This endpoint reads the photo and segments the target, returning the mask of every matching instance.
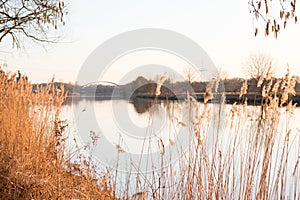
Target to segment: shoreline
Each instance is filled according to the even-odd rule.
[[[95,101],[116,100],[130,100],[132,101],[136,99],[154,100],[167,101],[183,101],[187,99],[187,95],[185,94],[173,95],[158,95],[158,96],[150,94],[137,94],[133,97],[127,98],[124,96],[111,96],[107,95],[103,96],[95,95],[97,96],[68,96],[65,101],[68,102],[78,99],[83,99]],[[226,92],[224,93],[225,99],[225,103],[228,104],[235,104],[233,103],[241,104],[245,102],[246,99],[248,105],[253,105],[257,106],[261,105],[263,99],[261,94],[253,93],[248,93],[241,96],[240,95],[239,93]],[[221,92],[217,94],[213,94],[214,98],[209,100],[208,99],[208,103],[217,103],[221,102],[222,96]],[[297,103],[297,107],[299,107],[300,105],[300,95],[295,95],[297,96],[289,96],[288,102],[292,100],[293,104]],[[204,93],[197,93],[190,96],[192,97],[199,102],[204,102]],[[278,95],[279,100],[281,96],[282,95]],[[280,105],[280,100],[279,103]]]

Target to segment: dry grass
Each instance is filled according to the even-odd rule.
[[[204,146],[195,145],[195,152],[188,155],[189,161],[189,165],[184,165],[180,167],[180,171],[183,171],[180,182],[182,190],[177,194],[180,198],[189,199],[299,199],[300,179],[300,171],[298,166],[299,160],[299,145],[300,139],[298,130],[291,130],[288,124],[292,116],[295,106],[288,100],[290,95],[295,95],[294,87],[295,85],[294,77],[289,77],[289,69],[286,76],[281,86],[284,92],[281,96],[276,96],[279,82],[272,88],[272,80],[267,76],[261,78],[261,81],[265,81],[267,86],[262,89],[263,102],[260,107],[247,107],[247,101],[242,105],[233,104],[227,116],[228,111],[220,109],[223,114],[221,116],[226,120],[230,119],[230,128],[224,131],[219,131],[216,125],[213,132],[207,132],[208,127],[202,127],[203,121],[208,120],[211,122],[207,125],[223,123],[221,118],[214,118],[213,114],[210,118],[202,119],[193,125],[193,130],[197,130],[195,135],[197,139],[198,130],[202,130],[201,135],[214,134],[217,139],[211,147],[212,153],[208,152]],[[247,83],[246,80],[241,89],[241,96],[247,93]],[[295,151],[291,152],[292,143]],[[197,121],[197,115],[192,117]],[[283,120],[286,123],[279,123]],[[286,107],[282,106],[287,103]]]
[[[22,78],[16,83],[15,76],[10,77],[2,72],[0,74],[0,199],[113,199],[111,196],[112,192],[102,178],[101,187],[97,178],[96,180],[96,172],[89,170],[93,167],[86,163],[80,163],[76,165],[71,164],[68,157],[64,154],[64,137],[63,132],[66,125],[64,122],[60,121],[58,117],[62,103],[65,98],[62,91],[53,87],[49,84],[46,88],[42,88],[36,93],[32,93],[32,86],[26,79]]]
[[[260,106],[247,106],[247,100],[241,105],[234,103],[229,110],[230,105],[218,104],[202,104],[189,97],[186,103],[188,123],[183,123],[189,131],[186,139],[193,137],[187,150],[177,149],[182,156],[175,162],[161,154],[160,169],[153,169],[153,173],[146,173],[140,172],[136,174],[129,172],[125,175],[127,182],[116,183],[122,190],[119,194],[125,194],[125,199],[130,198],[130,193],[140,193],[147,194],[147,199],[300,199],[300,171],[299,167],[300,151],[300,137],[299,130],[293,130],[290,124],[295,106],[289,99],[289,95],[294,95],[294,77],[290,77],[289,70],[284,81],[273,84],[268,74],[261,77],[260,81],[265,83],[262,89],[263,100]],[[241,88],[241,97],[247,93],[247,80]],[[169,144],[161,144],[161,152],[165,152]],[[207,142],[211,133],[215,137],[212,144]],[[284,91],[281,96],[277,95],[280,86]],[[168,113],[173,113],[172,109],[168,108]],[[161,138],[157,138],[159,143],[163,143]],[[171,146],[178,144],[172,140]],[[183,125],[179,121],[177,125]]]
[[[58,116],[64,96],[49,85],[35,94],[31,92],[32,87],[26,80],[20,80],[17,84],[13,77],[9,78],[1,73],[0,82],[0,189],[0,199],[108,199],[115,195],[123,199],[299,199],[300,181],[299,157],[300,153],[300,136],[299,131],[290,129],[289,124],[295,107],[289,99],[289,95],[294,95],[295,80],[288,73],[283,81],[273,84],[268,75],[260,77],[260,83],[265,82],[262,91],[263,100],[259,107],[247,106],[247,101],[242,105],[234,104],[227,110],[223,101],[219,104],[201,104],[190,97],[185,104],[187,111],[188,122],[177,121],[175,126],[182,126],[189,130],[187,138],[192,138],[187,150],[183,150],[178,146],[177,151],[181,155],[175,163],[163,155],[168,147],[161,138],[157,138],[161,149],[160,169],[153,169],[152,173],[143,173],[137,169],[138,173],[119,173],[117,165],[105,173],[99,174],[89,159],[79,159],[77,164],[72,164],[69,157],[65,155],[63,130],[65,126],[64,122],[59,121]],[[168,117],[173,118],[172,114],[176,108],[166,104]],[[247,93],[247,81],[241,89],[241,97]],[[208,144],[208,137],[214,135],[213,144]],[[169,146],[178,145],[177,141],[170,140]],[[283,88],[282,96],[277,95],[278,88]]]

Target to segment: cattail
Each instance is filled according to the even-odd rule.
[[[140,191],[142,192],[138,192],[132,195],[130,199],[135,200],[147,200],[148,198],[147,191]]]
[[[271,87],[273,84],[273,80],[271,80],[268,84],[266,90],[267,93],[270,93],[271,89]]]
[[[161,90],[161,84],[157,84],[156,91],[155,96],[156,94],[156,97],[160,95],[161,93],[160,88]]]
[[[290,70],[288,65],[287,72],[285,75],[285,77],[282,83],[281,88],[282,89],[286,88],[289,84],[289,78]]]
[[[285,81],[288,82],[289,81],[290,69],[288,64],[287,72],[285,76]]]
[[[206,103],[210,100],[213,99],[213,95],[211,91],[209,90],[207,91],[206,91],[204,99],[204,103]]]
[[[268,69],[266,75],[266,80],[270,80],[271,78],[271,61],[268,67]]]
[[[291,111],[292,103],[292,101],[290,101],[286,107],[286,111],[287,113]]]
[[[283,106],[284,102],[285,104],[288,99],[288,94],[287,89],[285,89],[282,95],[280,101],[281,99],[281,106],[282,104]]]
[[[161,93],[161,88],[162,84],[165,79],[165,75],[161,75],[158,80],[157,82],[156,93],[155,92],[156,97],[160,95]]]
[[[288,71],[284,80],[285,84],[284,88],[285,88],[281,98],[281,105],[287,102],[288,98],[290,94],[294,96],[296,95],[295,87],[296,83],[296,76],[292,76],[291,79],[288,79],[289,75],[289,69],[288,67]]]
[[[240,91],[240,96],[238,97],[240,97],[245,94],[247,93],[248,85],[247,84],[247,80],[244,81],[246,82],[244,82]]]
[[[262,97],[264,97],[265,99],[266,95],[267,97],[266,90],[265,84],[262,89]]]
[[[159,154],[164,155],[165,153],[165,146],[163,142],[162,138],[159,138],[158,143],[158,145],[161,149],[161,153]]]
[[[200,147],[202,145],[203,139],[201,136],[200,132],[198,130],[196,133],[197,145],[197,147]]]
[[[292,78],[290,80],[288,88],[288,92],[294,96],[296,95],[295,87],[296,83],[296,76],[292,76]]]
[[[117,144],[115,145],[119,153],[124,153],[126,151],[120,146],[122,145]]]
[[[272,89],[272,91],[275,95],[276,97],[279,87],[279,86],[281,82],[281,80],[277,80]]]
[[[271,97],[269,106],[271,110],[275,110],[276,98],[276,97],[273,98],[272,99]]]
[[[230,109],[231,117],[231,122],[230,129],[234,128],[233,127],[234,120],[235,116],[236,108],[236,101],[232,106],[231,111]]]
[[[257,84],[257,87],[261,87],[262,82],[263,84],[264,77],[265,76],[261,75],[259,80]]]
[[[293,114],[295,109],[297,105],[297,104],[296,102],[293,106],[292,101],[290,101],[286,107],[286,112],[290,114]]]
[[[177,124],[178,125],[185,127],[187,126],[184,122],[178,121]]]
[[[101,187],[105,188],[106,187],[108,182],[108,178],[106,174],[103,172],[101,172],[102,180],[100,186],[101,184]]]
[[[169,142],[171,146],[174,146],[175,144],[174,140],[170,139],[169,138]]]
[[[206,88],[205,94],[204,97],[204,103],[206,103],[210,100],[213,99],[213,94],[211,90],[212,88],[212,83],[210,82]]]

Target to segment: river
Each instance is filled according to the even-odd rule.
[[[257,153],[252,154],[262,160],[265,152],[264,141],[268,136],[256,134],[259,120],[260,107],[254,106],[240,106],[212,104],[205,104],[194,101],[157,101],[140,99],[133,102],[122,100],[108,100],[98,101],[78,98],[64,105],[61,114],[61,119],[66,119],[69,123],[67,146],[71,155],[79,149],[84,150],[86,156],[91,155],[94,162],[103,169],[117,169],[118,173],[130,173],[151,173],[173,165],[179,170],[182,163],[187,162],[187,154],[195,158],[194,149],[198,145],[204,145],[206,154],[212,156],[217,151],[228,157],[232,149],[236,149],[234,154],[235,162],[232,166],[239,168],[247,163],[242,156],[252,155],[250,146],[254,144],[255,136],[259,135],[258,144],[262,146]],[[279,109],[279,113],[275,114],[279,116],[278,123],[274,131],[275,135],[272,140],[274,144],[270,156],[270,187],[274,186],[279,166],[280,156],[286,146],[288,150],[287,161],[284,165],[286,178],[285,183],[290,186],[283,192],[292,197],[295,192],[299,190],[300,184],[298,179],[295,184],[295,178],[299,179],[300,170],[295,168],[299,155],[300,108],[298,106],[290,116],[284,107]],[[261,164],[258,160],[255,176],[258,180],[262,172]],[[268,125],[268,119],[266,125],[261,127],[261,132],[268,131],[273,125]],[[287,133],[291,129],[288,143],[284,143]],[[237,178],[230,181],[246,181]],[[118,187],[123,188],[120,182]],[[229,170],[229,174],[235,173]]]

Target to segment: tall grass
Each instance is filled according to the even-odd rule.
[[[113,185],[119,185],[120,194],[126,199],[131,199],[130,194],[136,193],[132,196],[137,199],[300,199],[300,171],[299,167],[300,153],[300,132],[291,125],[294,110],[296,105],[289,100],[289,96],[295,95],[295,76],[290,76],[289,69],[284,79],[276,82],[268,75],[262,76],[258,84],[261,89],[262,100],[260,106],[248,106],[245,97],[247,93],[247,81],[242,85],[240,97],[242,104],[234,103],[229,110],[223,103],[217,104],[200,103],[189,97],[185,103],[186,115],[188,122],[177,122],[177,126],[184,126],[189,130],[185,139],[192,138],[187,149],[181,149],[179,144],[173,141],[168,144],[163,142],[162,138],[156,138],[161,149],[161,159],[151,173],[147,173],[137,170],[137,173],[128,172],[121,183],[116,181]],[[171,145],[178,145],[178,150],[181,155],[175,162],[163,154]],[[173,113],[172,108],[167,108],[168,113]],[[208,91],[206,99],[212,98]],[[278,95],[279,87],[282,92]],[[112,172],[112,176],[117,175]],[[148,162],[151,163],[151,157]]]
[[[2,72],[0,74],[0,199],[106,199],[112,199],[111,195],[112,191],[107,187],[106,183],[95,178],[95,174],[88,163],[78,163],[76,166],[71,163],[69,157],[65,155],[64,144],[65,137],[63,132],[66,127],[65,123],[59,120],[59,114],[62,103],[65,97],[62,89],[54,88],[52,83],[33,94],[32,86],[25,78],[21,78],[17,83],[15,75],[9,76]]]
[[[263,100],[259,107],[247,105],[247,99],[241,104],[235,103],[228,108],[224,103],[224,97],[220,104],[199,103],[189,96],[181,109],[188,121],[179,121],[174,114],[178,104],[165,104],[168,118],[175,118],[174,122],[176,127],[182,127],[188,130],[186,138],[191,140],[187,149],[182,149],[179,142],[170,139],[168,145],[163,138],[156,138],[161,152],[161,157],[150,172],[145,173],[136,166],[130,166],[136,170],[124,172],[118,171],[118,165],[114,166],[105,173],[101,173],[95,169],[90,159],[79,158],[76,163],[72,162],[64,145],[67,136],[63,133],[66,126],[65,122],[59,120],[59,114],[64,97],[63,92],[50,84],[45,88],[40,88],[37,93],[32,93],[32,85],[23,79],[16,83],[14,76],[9,77],[2,72],[0,76],[0,199],[113,199],[115,195],[122,199],[300,199],[300,179],[299,159],[300,153],[300,135],[299,130],[294,130],[290,126],[295,106],[289,99],[289,95],[294,95],[295,77],[291,77],[288,71],[284,80],[273,83],[273,79],[268,76],[262,76],[258,84],[261,88]],[[169,147],[177,146],[178,156],[176,161],[164,154]],[[241,89],[240,99],[247,95],[247,81]],[[205,99],[212,99],[209,87]],[[278,95],[279,87],[283,92]]]

